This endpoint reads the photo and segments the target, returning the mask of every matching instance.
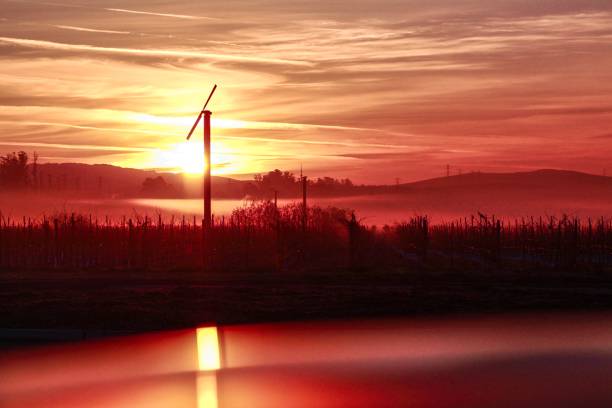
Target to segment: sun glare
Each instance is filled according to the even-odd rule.
[[[197,345],[199,369],[201,371],[207,371],[220,369],[221,364],[220,361],[220,355],[217,328],[215,327],[205,327],[201,328],[198,328],[196,332],[197,336]]]
[[[160,149],[154,152],[147,166],[160,169],[164,169],[194,175],[199,175],[203,174],[205,167],[203,148],[202,142],[192,141],[186,142],[182,142],[165,149]],[[211,146],[212,154],[212,170],[213,175],[229,174],[234,174],[247,171],[250,163],[240,159],[238,155],[233,152],[231,147],[219,141],[214,141]]]
[[[216,372],[209,372],[202,374],[198,375],[196,384],[197,388],[197,408],[214,408],[218,407],[217,384]]]
[[[204,158],[201,144],[184,142],[174,146],[168,150],[159,150],[155,156],[155,167],[173,169],[189,174],[202,174],[204,170]]]

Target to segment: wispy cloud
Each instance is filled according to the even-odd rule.
[[[201,20],[205,19],[210,20],[217,20],[216,18],[204,16],[172,13],[163,13],[159,12],[118,8],[100,8],[77,4],[73,4],[52,2],[21,0],[3,0],[12,3],[24,3],[35,4],[45,6],[68,8],[77,8],[97,10],[102,10],[119,13],[136,14],[160,17],[188,20]]]
[[[243,129],[266,130],[332,130],[355,131],[376,131],[372,129],[334,125],[276,122],[256,121],[219,118],[212,118],[211,122],[214,127],[224,129]],[[187,127],[191,125],[194,119],[192,116],[186,117],[177,117],[159,116],[140,113],[130,114],[130,118],[136,122],[162,125]]]
[[[105,126],[92,126],[66,123],[43,121],[19,120],[0,120],[0,123],[15,126],[26,126],[49,127],[55,127],[73,129],[95,131],[108,133],[113,132],[120,134],[139,134],[157,136],[167,136],[171,134],[158,131],[130,128],[121,128]]]
[[[55,25],[54,27],[61,29],[76,31],[87,32],[97,33],[120,34],[130,34],[130,32],[128,31],[107,30],[101,29],[95,29],[76,26],[60,25]]]
[[[84,144],[69,144],[55,143],[33,142],[22,142],[0,141],[0,146],[30,147],[49,148],[59,149],[80,150],[110,151],[125,152],[153,152],[157,150],[152,148],[138,147],[112,146]]]
[[[291,144],[319,145],[326,146],[359,147],[385,148],[396,149],[405,149],[416,150],[413,146],[393,144],[377,143],[357,142],[341,141],[319,140],[295,139],[277,138],[249,136],[241,137],[243,136],[217,136],[222,139],[252,141],[260,141],[284,144],[288,143]]]
[[[146,11],[125,9],[115,8],[105,8],[104,10],[115,12],[133,14],[137,14],[153,16],[173,18],[181,19],[196,20],[207,19],[212,20],[216,20],[215,18],[200,16],[188,15],[180,14],[162,13]]]
[[[241,61],[257,63],[278,64],[305,66],[311,65],[305,61],[276,58],[270,58],[245,55],[236,55],[183,50],[147,49],[130,48],[106,47],[84,44],[72,44],[49,41],[6,37],[0,37],[0,42],[26,47],[66,51],[76,51],[143,56],[181,58],[187,58],[207,60],[232,61]]]

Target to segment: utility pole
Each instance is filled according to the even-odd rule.
[[[205,168],[203,174],[203,209],[202,232],[202,251],[204,268],[209,268],[211,261],[212,249],[211,245],[212,241],[211,237],[212,227],[211,192],[211,170],[212,166],[211,159],[211,128],[210,119],[212,114],[210,110],[205,110],[218,85],[214,85],[202,109],[199,114],[186,139],[190,139],[200,120],[203,120],[204,129],[203,132],[204,139],[203,144],[204,150]]]
[[[300,177],[302,184],[302,228],[304,233],[306,232],[307,228],[307,176],[303,176],[302,167],[300,173]]]
[[[39,189],[38,180],[38,163],[37,165],[38,159],[38,153],[34,152],[33,156],[32,173],[32,180],[33,187],[36,191],[37,190]]]
[[[207,110],[203,110],[204,122],[204,154],[206,162],[203,183],[204,205],[204,233],[208,235],[211,228],[212,221],[211,200],[211,169],[212,165],[211,160],[211,124],[210,126],[211,111]]]

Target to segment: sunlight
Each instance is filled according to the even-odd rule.
[[[196,384],[197,408],[216,408],[218,405],[216,373],[221,367],[218,333],[216,327],[203,327],[196,330],[197,351],[198,359],[198,369],[203,372],[197,377]]]
[[[160,168],[168,168],[178,170],[188,174],[202,174],[204,170],[204,157],[201,144],[195,143],[182,142],[173,146],[170,150],[160,150],[155,153],[154,166]]]
[[[264,130],[297,130],[320,129],[351,130],[369,130],[364,128],[342,126],[301,123],[262,121],[242,120],[238,119],[218,118],[219,117],[211,117],[211,125],[213,129],[241,129]],[[140,113],[131,113],[126,115],[130,120],[141,125],[143,124],[154,125],[155,129],[163,129],[167,130],[176,129],[189,129],[198,114],[187,116],[169,116],[155,115]]]
[[[150,159],[145,160],[146,166],[159,169],[165,169],[184,173],[188,175],[199,175],[203,174],[205,166],[203,147],[203,142],[192,140],[188,142],[183,142],[170,146],[166,149],[160,149],[155,151],[150,154]],[[224,143],[219,141],[213,141],[211,146],[212,154],[212,166],[211,171],[213,175],[234,174],[247,171],[249,166],[249,162],[240,159],[236,153]],[[139,166],[144,165],[141,162]]]
[[[197,406],[199,408],[214,408],[218,407],[217,382],[216,373],[212,372],[204,374],[198,376],[196,380]]]
[[[220,355],[217,328],[215,327],[203,327],[196,330],[199,371],[207,371],[220,369],[221,364],[220,361]]]

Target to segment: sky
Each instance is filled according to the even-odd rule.
[[[298,171],[301,165],[309,176],[347,177],[362,183],[395,183],[445,175],[448,164],[452,173],[475,171],[525,171],[543,168],[571,169],[599,174],[612,171],[612,5],[609,0],[381,0],[293,1],[278,0],[170,1],[0,0],[0,153],[21,150],[38,152],[41,162],[107,163],[121,166],[195,172],[202,168],[201,130],[188,142],[184,139],[214,83],[219,86],[209,106],[213,113],[213,174],[243,177],[277,168]]]

